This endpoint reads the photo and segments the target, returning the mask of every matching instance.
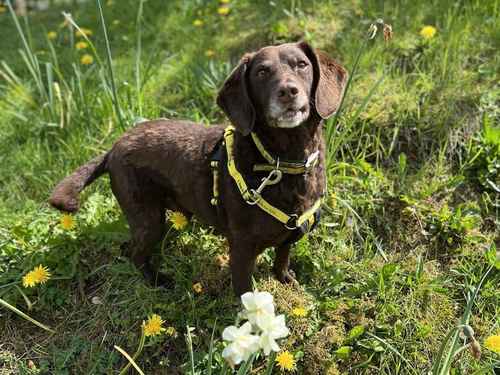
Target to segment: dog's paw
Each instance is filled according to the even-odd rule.
[[[279,271],[281,272],[275,271],[276,278],[282,283],[285,284],[299,285],[299,283],[296,279],[296,276],[294,271],[290,269],[282,271]]]

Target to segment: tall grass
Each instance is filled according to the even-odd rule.
[[[356,124],[360,114],[364,111],[370,100],[377,90],[378,86],[383,82],[384,74],[375,82],[362,101],[352,116],[345,118],[345,123],[339,131],[339,121],[343,112],[345,100],[350,91],[353,80],[358,71],[360,59],[376,36],[383,33],[386,26],[383,20],[379,19],[371,24],[356,53],[352,67],[349,71],[349,75],[339,107],[331,120],[327,121],[326,126],[327,130],[326,135],[327,154],[326,161],[327,170],[329,170],[341,144],[346,143],[346,138],[350,133],[354,125]],[[363,134],[363,128],[359,133]],[[354,158],[356,155],[350,155]],[[360,145],[358,142],[358,150]]]
[[[115,77],[112,57],[110,44],[108,36],[107,29],[102,8],[101,1],[97,0],[97,3],[99,11],[100,19],[106,46],[107,70],[109,75],[110,76],[106,77],[111,87],[112,98],[119,124],[123,131],[126,127],[124,121],[121,107],[119,101],[115,81]],[[141,2],[140,9],[143,7]]]
[[[359,14],[352,3],[286,1],[286,5],[233,0],[229,16],[217,15],[218,2],[145,0],[120,4],[120,11],[97,3],[96,13],[75,11],[75,16],[56,42],[36,34],[35,23],[19,17],[11,25],[23,53],[0,65],[1,88],[0,117],[8,119],[0,130],[2,172],[0,216],[1,224],[0,252],[3,287],[14,285],[12,275],[33,259],[50,259],[59,273],[69,273],[67,282],[47,286],[48,293],[41,296],[25,291],[36,312],[52,322],[60,316],[61,308],[74,318],[59,322],[56,335],[44,339],[44,353],[35,353],[56,373],[78,373],[131,372],[131,360],[119,357],[106,343],[118,343],[120,348],[135,348],[137,336],[122,333],[153,309],[164,312],[173,327],[197,326],[190,343],[172,336],[149,342],[128,358],[148,371],[170,371],[156,364],[161,361],[189,373],[232,373],[220,356],[219,328],[211,324],[215,315],[223,323],[233,310],[232,295],[213,280],[216,276],[208,264],[226,249],[221,239],[195,225],[190,233],[179,233],[165,241],[165,271],[172,280],[172,289],[159,289],[145,285],[136,270],[120,257],[119,241],[126,240],[126,228],[106,183],[94,185],[74,231],[60,233],[57,214],[45,207],[46,195],[56,180],[85,159],[103,150],[134,116],[176,116],[206,123],[224,120],[212,98],[230,69],[234,58],[273,39],[275,22],[288,26],[287,37],[301,35],[349,63],[350,81],[338,113],[327,124],[329,190],[332,197],[325,206],[325,216],[317,231],[299,243],[292,262],[305,289],[275,286],[263,277],[257,278],[259,287],[271,285],[288,297],[279,307],[287,311],[293,301],[310,301],[311,310],[307,320],[307,333],[292,343],[299,372],[323,358],[310,357],[307,347],[315,343],[325,348],[324,356],[343,373],[421,373],[435,369],[437,375],[450,371],[480,371],[497,362],[485,352],[482,362],[469,361],[458,333],[466,326],[454,308],[470,285],[462,285],[460,280],[482,280],[465,299],[480,319],[466,322],[482,333],[495,330],[495,294],[499,273],[484,274],[480,245],[468,242],[455,249],[434,246],[425,215],[433,210],[419,211],[419,206],[448,204],[453,210],[457,199],[471,206],[477,204],[475,186],[461,175],[484,154],[471,150],[459,170],[454,170],[449,137],[457,128],[472,129],[476,113],[476,91],[486,92],[495,73],[483,73],[499,62],[486,33],[496,39],[492,24],[500,14],[497,0],[463,2],[451,9],[449,1],[433,1],[425,5],[407,1],[379,2],[361,1]],[[390,14],[386,20],[395,24],[395,42],[382,45],[357,32],[358,25],[380,14]],[[92,20],[102,31],[86,40],[96,61],[91,67],[82,67],[75,51],[75,31]],[[29,326],[8,318],[5,337],[20,358],[32,342]],[[480,242],[491,241],[498,226],[494,210],[481,208]],[[367,327],[364,335],[346,344],[343,332],[359,317]],[[216,284],[194,299],[186,298],[194,278]],[[267,374],[276,372],[273,361],[257,358],[246,370]],[[439,31],[434,41],[424,44],[418,33],[422,24],[434,24]],[[383,104],[408,91],[410,109]],[[351,345],[353,355],[343,360],[335,356],[339,345]],[[338,328],[338,344],[322,336],[326,327]],[[399,267],[390,280],[384,280],[382,269],[386,263]],[[389,120],[384,122],[366,114],[379,105]],[[118,30],[109,22],[114,11],[120,12],[120,21],[127,26]],[[105,303],[98,306],[88,303],[87,293],[97,293]],[[4,297],[11,305],[24,300],[14,291]],[[259,267],[270,268],[272,253],[263,254]],[[131,86],[122,85],[121,71],[129,71]],[[451,322],[459,321],[448,336],[440,330]],[[420,323],[432,328],[427,337],[419,334]],[[337,23],[341,26],[330,34],[321,30]],[[191,25],[196,17],[205,22],[202,29]],[[204,58],[207,47],[216,52],[215,58]],[[132,16],[125,21],[125,5],[130,5]],[[100,346],[94,338],[105,335]],[[404,140],[415,152],[404,149]],[[130,37],[131,43],[124,43],[121,38]],[[394,326],[403,325],[402,334]]]
[[[52,79],[52,75],[47,74],[47,83],[45,83],[43,77],[39,61],[31,46],[28,41],[28,39],[11,4],[11,0],[7,0],[6,3],[12,18],[19,36],[20,36],[22,42],[23,48],[20,52],[23,60],[37,87],[39,96],[43,99],[41,108],[48,108],[50,118],[54,122],[54,111],[53,102],[50,101],[48,92],[53,83]],[[50,63],[47,63],[46,68],[48,73],[50,73]],[[48,103],[48,106],[44,105]]]
[[[485,280],[494,267],[493,263],[488,268],[473,291],[468,296],[467,303],[459,325],[451,329],[443,341],[440,348],[436,359],[432,368],[432,375],[448,375],[454,358],[463,350],[469,346],[467,345],[460,346],[459,337],[460,332],[467,329],[470,329],[469,322],[475,301]]]
[[[40,109],[46,125],[53,125],[58,124],[61,128],[69,124],[71,120],[77,114],[81,113],[90,118],[88,95],[86,86],[89,82],[89,74],[92,70],[83,74],[78,63],[73,64],[73,73],[65,76],[59,67],[57,55],[51,40],[45,39],[50,53],[50,61],[45,62],[43,70],[41,64],[29,41],[29,27],[27,22],[24,30],[9,0],[7,5],[18,35],[21,40],[23,48],[20,52],[25,66],[29,72],[37,88],[37,94],[35,98]],[[97,5],[105,44],[106,64],[102,61],[95,45],[68,13],[62,13],[69,24],[68,31],[71,49],[75,46],[73,30],[79,31],[88,44],[97,63],[97,76],[108,95],[116,116],[118,124],[121,130],[125,130],[126,126],[123,110],[121,106],[117,86],[108,32],[101,3],[97,0]],[[140,35],[138,41],[138,47],[136,81],[137,89],[140,90],[141,81],[139,67],[140,55]],[[12,76],[12,69],[3,61],[4,75]],[[139,5],[137,20],[139,25],[142,18],[143,0]],[[138,91],[138,111],[142,114],[142,102]],[[23,81],[18,80],[14,82],[10,79],[7,83],[27,84]]]
[[[137,37],[136,47],[135,66],[135,76],[136,92],[136,96],[138,111],[138,116],[142,119],[143,113],[143,102],[142,93],[141,70],[142,46],[142,34],[143,12],[144,0],[140,0],[139,3],[136,21]]]

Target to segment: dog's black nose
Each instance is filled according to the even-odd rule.
[[[292,100],[298,95],[299,91],[298,87],[295,84],[291,83],[287,83],[283,85],[282,86],[278,92],[278,97],[281,102],[286,103]]]

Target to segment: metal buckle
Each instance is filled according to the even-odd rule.
[[[261,183],[257,189],[250,189],[249,193],[250,192],[252,196],[251,200],[246,201],[249,205],[253,205],[257,204],[261,197],[262,192],[266,186],[276,184],[281,181],[283,172],[279,168],[279,158],[275,169],[271,170],[267,177],[263,178]]]
[[[285,225],[285,227],[289,230],[294,230],[298,228],[298,222],[297,224],[298,216],[297,214],[292,214],[291,216],[290,214],[290,218],[288,221]],[[293,228],[292,225],[292,223],[293,224]],[[293,223],[292,222],[293,220]]]
[[[249,193],[250,192],[252,196],[251,200],[247,200],[246,202],[251,205],[253,205],[257,204],[261,197],[261,194],[265,187],[269,185],[272,185],[277,183],[281,180],[282,176],[282,172],[276,169],[271,171],[267,177],[263,178],[261,183],[259,187],[256,189],[250,189]]]
[[[305,166],[305,169],[308,170],[313,166],[317,159],[319,155],[319,150],[317,150],[317,151],[311,154],[307,159],[304,166]]]
[[[252,198],[248,200],[246,200],[246,203],[250,205],[256,205],[260,199],[261,197],[259,194],[258,195],[254,189],[250,189],[249,193],[252,195]]]

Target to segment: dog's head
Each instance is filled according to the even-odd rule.
[[[253,128],[256,120],[270,127],[287,128],[292,128],[303,125],[310,117],[313,110],[322,118],[326,119],[335,113],[339,106],[347,80],[348,75],[346,70],[323,52],[312,49],[306,42],[285,44],[263,48],[257,52],[245,55],[227,79],[217,97],[217,102],[236,128],[246,136]]]

